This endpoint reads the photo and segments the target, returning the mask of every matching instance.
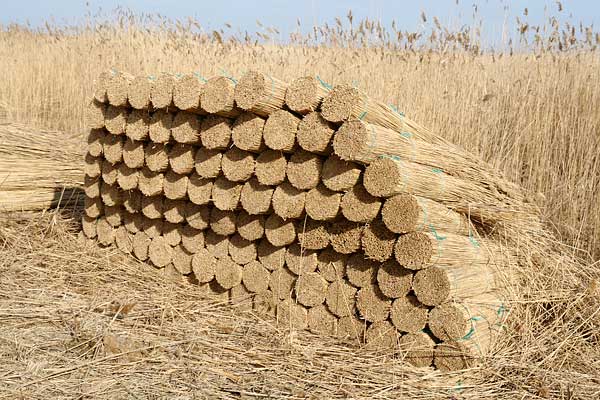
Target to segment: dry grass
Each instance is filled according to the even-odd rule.
[[[600,396],[600,261],[600,216],[600,156],[600,59],[586,29],[582,45],[570,44],[572,35],[540,38],[528,53],[478,54],[478,43],[467,40],[469,32],[452,32],[431,38],[424,44],[408,33],[384,32],[368,20],[351,32],[335,26],[315,30],[314,36],[293,38],[294,46],[265,45],[248,40],[223,41],[223,32],[204,36],[193,26],[140,21],[126,15],[114,24],[35,32],[18,26],[0,30],[0,118],[78,134],[83,133],[86,102],[92,95],[91,81],[104,69],[114,67],[134,73],[199,72],[204,76],[223,74],[238,76],[253,67],[283,79],[316,74],[329,83],[354,82],[371,96],[400,106],[411,118],[485,158],[512,179],[545,198],[544,213],[561,238],[556,245],[566,256],[541,263],[541,270],[526,272],[526,281],[509,320],[506,337],[484,364],[462,375],[412,369],[389,355],[375,354],[303,332],[289,332],[258,316],[202,299],[187,283],[169,281],[154,269],[108,249],[100,250],[77,240],[79,214],[71,210],[32,214],[0,214],[0,398],[131,398],[256,397],[316,398],[331,397],[487,399],[538,398],[590,399]],[[567,258],[576,253],[586,261],[572,264]]]

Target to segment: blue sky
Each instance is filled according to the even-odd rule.
[[[559,13],[556,0],[469,0],[446,0],[425,0],[421,1],[397,0],[331,0],[327,1],[311,0],[265,0],[261,1],[239,0],[68,0],[0,0],[0,24],[29,22],[36,27],[51,18],[60,23],[75,23],[83,19],[86,12],[96,13],[100,9],[106,13],[121,5],[136,12],[156,13],[173,18],[195,17],[206,30],[220,28],[227,22],[242,31],[248,30],[252,32],[257,30],[256,19],[260,20],[264,25],[278,27],[284,35],[295,29],[298,17],[305,29],[317,24],[333,21],[336,16],[345,16],[350,8],[357,20],[366,17],[379,20],[388,27],[393,19],[403,29],[413,30],[419,27],[421,10],[431,17],[436,15],[445,26],[456,27],[470,23],[474,3],[478,4],[479,15],[484,19],[484,37],[489,38],[494,42],[500,42],[505,21],[512,27],[517,15],[521,16],[525,7],[529,9],[528,21],[533,24],[539,23],[549,15],[558,15],[562,20],[588,24],[595,21],[596,32],[600,26],[600,0],[563,0],[563,13]]]

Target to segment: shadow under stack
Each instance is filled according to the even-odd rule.
[[[170,273],[185,276],[207,296],[275,317],[284,326],[349,340],[375,351],[391,351],[414,366],[453,370],[468,368],[488,356],[508,313],[507,294],[513,282],[514,248],[487,233],[505,214],[525,207],[522,193],[485,163],[414,123],[396,110],[344,84],[332,88],[314,77],[303,77],[288,83],[253,70],[238,78],[167,74],[137,77],[110,70],[99,79],[88,113],[89,146],[86,158],[84,234],[103,246],[116,245],[119,249]]]

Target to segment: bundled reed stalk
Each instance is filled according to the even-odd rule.
[[[76,136],[69,136],[60,132],[40,130],[34,130],[25,126],[11,123],[0,123],[0,162],[1,166],[0,181],[0,210],[4,211],[21,210],[38,210],[65,204],[79,204],[84,200],[78,193],[84,179],[84,164],[82,158],[81,139]]]
[[[430,313],[428,322],[433,334],[444,342],[436,347],[434,355],[434,363],[437,368],[443,371],[452,371],[470,368],[481,362],[483,357],[488,355],[494,343],[494,339],[503,331],[503,324],[508,314],[508,309],[497,293],[491,292],[467,299],[461,302],[447,303],[435,307]]]
[[[211,114],[216,114],[227,117],[234,118],[241,112],[235,107],[235,88],[236,82],[233,78],[222,76],[209,78],[204,87],[200,99],[202,109]]]
[[[152,87],[151,94],[151,100],[153,108],[165,108],[169,107],[173,105],[173,89],[175,85],[176,81],[175,75],[167,73],[162,73],[157,76]]]
[[[129,105],[136,109],[148,109],[151,105],[151,96],[153,85],[155,78],[151,76],[138,75],[133,78],[129,85],[127,93]]]
[[[384,203],[382,208],[381,217],[386,226],[390,231],[401,234],[410,232],[439,230],[460,235],[467,235],[472,232],[474,228],[470,227],[468,219],[462,214],[456,212],[439,203],[429,199],[408,194],[398,194],[387,199]]]
[[[250,71],[241,77],[235,88],[234,96],[237,106],[244,110],[266,117],[273,112],[282,108],[285,101],[285,95],[287,88],[287,84],[269,75],[265,75],[256,71]]]
[[[266,146],[274,150],[278,150],[289,153],[295,149],[296,139],[296,135],[300,119],[293,114],[285,110],[277,110],[270,114],[266,121],[263,131],[263,138]]]
[[[330,154],[332,150],[331,143],[335,132],[334,125],[323,118],[319,112],[313,111],[304,116],[298,125],[298,130],[296,134],[296,138],[299,145],[304,150],[324,155]]]
[[[303,115],[316,110],[320,105],[324,98],[330,92],[330,87],[320,80],[319,78],[311,76],[307,76],[293,79],[286,91],[285,98],[285,102],[289,109]]]
[[[128,105],[128,92],[129,86],[133,79],[132,75],[125,72],[112,70],[110,77],[106,83],[106,96],[109,103],[114,106],[119,107],[124,107]]]
[[[485,185],[471,180],[463,179],[446,174],[443,170],[403,160],[396,156],[390,157],[385,156],[377,159],[366,168],[364,175],[364,185],[372,195],[380,197],[389,197],[402,193],[406,193],[434,200],[483,223],[490,224],[497,222],[507,222],[521,224],[529,222],[532,227],[540,224],[537,218],[531,215],[524,204],[518,205],[505,196]]]
[[[205,113],[201,108],[200,100],[206,81],[206,79],[195,73],[191,74],[185,74],[178,77],[175,82],[173,88],[173,103],[178,109],[196,113]]]

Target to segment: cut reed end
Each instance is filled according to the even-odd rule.
[[[451,303],[445,303],[433,308],[429,314],[428,325],[433,335],[443,341],[459,340],[468,334],[470,326],[468,318],[465,318],[465,310],[460,307],[459,305]]]
[[[341,203],[341,210],[344,217],[351,221],[365,223],[374,220],[377,216],[381,207],[381,201],[369,193],[362,184],[357,184],[349,191],[343,195]]]
[[[282,267],[273,271],[270,275],[269,286],[275,298],[283,300],[284,299],[290,299],[297,277],[286,268]]]
[[[169,145],[158,143],[148,142],[144,148],[145,158],[145,163],[148,169],[152,171],[159,172],[164,171],[168,168],[169,164]]]
[[[388,351],[396,349],[398,342],[399,334],[389,321],[378,321],[371,324],[366,330],[365,335],[366,348],[375,351]]]
[[[317,112],[310,112],[299,122],[296,137],[298,143],[301,148],[307,151],[320,154],[330,154],[332,150],[331,143],[335,131],[333,125],[327,121]]]
[[[371,143],[373,134],[369,132],[366,125],[360,120],[353,119],[343,123],[336,132],[333,141],[333,150],[342,160],[364,162],[362,155],[365,150],[375,143]]]
[[[86,109],[85,116],[85,122],[86,126],[90,129],[100,129],[104,128],[105,124],[105,114],[107,106],[103,103],[99,102],[93,99],[89,104]]]
[[[152,239],[162,235],[164,230],[164,221],[161,219],[151,219],[144,216],[143,231],[148,237]]]
[[[85,214],[84,214],[82,218],[82,230],[84,234],[88,239],[92,239],[96,238],[97,234],[96,225],[96,219],[95,217],[91,217]]]
[[[136,141],[129,138],[128,137],[123,146],[123,161],[129,168],[139,169],[143,167],[145,162],[144,142],[140,141]]]
[[[164,206],[163,215],[165,220],[174,224],[179,224],[186,220],[185,219],[186,206],[187,202],[184,200],[173,200],[168,198],[164,200]]]
[[[229,242],[228,248],[229,254],[234,262],[240,265],[244,265],[256,260],[257,256],[257,242],[247,240],[237,233],[230,237]]]
[[[327,91],[315,77],[309,76],[293,79],[286,91],[285,98],[285,102],[289,109],[302,114],[306,114],[317,109]]]
[[[174,117],[171,130],[171,134],[174,140],[180,143],[198,144],[200,140],[200,127],[201,121],[199,116],[193,113],[185,111],[179,111]]]
[[[309,219],[299,221],[297,228],[298,243],[304,248],[307,249],[318,250],[327,248],[330,243],[330,238],[326,223]]]
[[[149,168],[145,167],[139,171],[138,176],[138,187],[142,194],[146,196],[156,196],[163,193],[164,181],[164,175],[160,172],[151,171]]]
[[[101,189],[101,198],[103,203],[107,206],[115,206],[123,204],[123,192],[119,189],[117,185],[102,184]]]
[[[164,174],[163,186],[163,190],[166,198],[174,200],[178,199],[182,199],[186,197],[189,179],[187,175],[177,173],[171,170]]]
[[[263,131],[263,138],[266,146],[274,150],[278,150],[286,152],[291,152],[295,147],[297,130],[300,119],[291,113],[285,110],[278,110],[269,115],[269,116],[265,123]]]
[[[173,126],[174,114],[162,109],[154,112],[151,117],[149,129],[149,137],[153,142],[158,143],[167,143],[171,138],[171,131]]]
[[[346,269],[346,275],[349,282],[356,287],[369,287],[376,283],[376,279],[379,267],[379,263],[368,259],[361,253],[355,253],[350,256],[347,262]]]
[[[252,261],[245,265],[243,269],[242,278],[243,283],[247,289],[251,292],[256,293],[267,293],[269,286],[270,274],[268,270],[264,267],[260,261]]]
[[[177,78],[173,87],[173,102],[175,106],[181,110],[192,111],[200,110],[200,98],[204,85],[204,80],[195,74],[185,74]]]
[[[324,118],[330,122],[339,123],[349,119],[352,115],[354,110],[361,107],[362,98],[358,89],[346,84],[341,84],[335,86],[324,99],[321,105],[321,112]]]
[[[142,261],[148,260],[148,251],[150,244],[152,240],[145,232],[138,232],[134,235],[132,243],[133,253],[136,258]]]
[[[250,110],[256,106],[265,96],[268,96],[268,89],[266,80],[264,75],[256,71],[250,71],[241,77],[238,83],[235,87],[234,94],[235,101],[238,107],[242,108],[244,110]]]
[[[234,234],[236,231],[236,220],[237,216],[235,212],[231,211],[220,210],[220,209],[215,207],[211,210],[210,225],[211,230],[220,235],[226,236]]]
[[[398,233],[407,233],[418,229],[419,217],[421,213],[421,208],[418,202],[414,196],[406,194],[398,194],[387,199],[382,208],[382,219],[388,229],[393,232]]]
[[[361,244],[361,237],[363,229],[362,225],[345,219],[336,220],[331,223],[328,230],[331,244],[334,250],[343,254],[350,254],[359,251]]]
[[[274,190],[272,187],[260,184],[256,178],[253,178],[244,184],[241,193],[240,202],[245,211],[246,211],[250,214],[267,214],[271,209],[271,203]]]
[[[419,301],[424,304],[430,306],[438,305],[447,300],[450,294],[450,282],[447,273],[441,268],[433,266],[426,269],[418,271],[414,276],[413,287],[415,293]]]
[[[173,95],[173,89],[176,83],[176,79],[174,75],[166,73],[161,73],[153,82],[151,93],[151,101],[154,108],[166,108],[172,105]]]
[[[150,219],[160,219],[163,217],[164,209],[164,198],[161,196],[144,196],[142,199],[142,207],[141,211],[143,215]]]
[[[322,161],[319,155],[305,151],[298,151],[291,156],[287,166],[286,172],[287,178],[292,185],[298,189],[303,190],[308,190],[317,187],[320,181],[322,166]]]
[[[201,147],[197,149],[195,157],[195,169],[197,173],[200,177],[207,178],[216,178],[220,174],[221,170],[222,159],[223,155],[221,151],[217,150],[212,150]]]
[[[384,295],[390,298],[398,298],[405,297],[411,289],[413,277],[412,271],[406,269],[401,266],[394,260],[389,260],[382,264],[378,270],[377,275],[377,282],[380,289]]]
[[[106,84],[106,96],[110,104],[116,106],[123,107],[128,105],[128,100],[127,102],[129,83],[133,80],[133,76],[127,73],[118,71],[112,70],[109,78]]]
[[[430,238],[427,234],[420,232],[412,232],[399,236],[394,247],[394,255],[397,261],[404,267],[413,270],[419,270],[427,267],[430,265],[434,250],[432,242]]]
[[[336,280],[330,284],[327,290],[325,301],[329,310],[338,317],[355,316],[356,297],[357,289],[344,280]]]
[[[299,330],[304,330],[308,327],[307,314],[307,309],[303,306],[294,302],[293,300],[288,298],[279,302],[277,306],[277,320],[278,324],[288,329]]]
[[[243,211],[238,214],[236,222],[237,228],[237,232],[244,238],[248,240],[253,241],[260,239],[264,236],[264,229],[266,217],[263,215],[252,215],[247,212]],[[244,193],[242,190],[242,199],[244,199]]]
[[[242,184],[230,181],[221,176],[215,180],[213,185],[212,196],[213,203],[215,207],[221,210],[234,210],[238,208],[238,206],[243,186]]]
[[[117,182],[120,187],[124,190],[131,190],[137,188],[138,184],[138,176],[139,170],[130,168],[126,164],[122,163],[118,165],[117,172]]]
[[[129,85],[128,92],[127,94],[129,103],[133,108],[138,109],[145,109],[149,108],[152,89],[154,78],[149,76],[139,75],[133,78]]]
[[[215,114],[221,112],[231,112],[234,108],[235,85],[232,78],[221,76],[209,78],[204,86],[201,96],[201,105],[204,110],[212,114]]]
[[[337,331],[337,335],[338,339],[355,341],[358,345],[359,344],[363,343],[366,329],[366,323],[357,318],[355,315],[348,315],[338,319]]]
[[[249,180],[253,175],[255,168],[255,158],[254,154],[240,149],[236,147],[233,147],[226,151],[223,155],[221,163],[221,168],[225,177],[230,181],[239,182],[244,182]]]
[[[126,136],[134,140],[144,140],[148,138],[151,121],[151,117],[150,113],[146,110],[132,110],[127,117],[125,132]]]
[[[208,149],[226,149],[230,146],[232,131],[232,123],[230,119],[215,115],[206,116],[201,123],[201,139],[202,145]]]
[[[275,213],[280,217],[284,219],[290,219],[288,218],[296,219],[301,217],[304,213],[306,193],[305,192],[294,187],[288,182],[284,182],[275,189],[272,199],[272,206]]]
[[[317,252],[313,250],[305,249],[298,243],[294,243],[287,247],[285,258],[285,262],[288,269],[296,275],[303,275],[303,274],[316,271],[317,265]]]
[[[299,276],[295,285],[295,290],[296,298],[299,303],[308,307],[314,307],[324,303],[328,288],[328,282],[317,273],[315,272],[308,272]]]
[[[197,205],[193,203],[188,201],[185,205],[185,218],[187,223],[194,229],[203,230],[208,228],[210,223],[210,207],[206,205]]]
[[[103,182],[109,185],[115,185],[118,177],[118,168],[120,164],[111,164],[108,160],[103,160],[101,170],[101,175]]]
[[[105,70],[100,73],[94,82],[94,99],[99,102],[104,103],[108,101],[106,90],[109,81],[113,72],[110,70]]]
[[[173,258],[172,263],[175,269],[182,275],[187,275],[192,273],[192,260],[193,254],[186,250],[185,247],[179,244],[174,247],[173,252]]]
[[[131,213],[138,213],[141,211],[143,194],[138,190],[132,190],[124,193],[123,196],[123,205],[126,210]]]
[[[246,112],[239,115],[234,122],[232,128],[232,138],[234,145],[243,150],[254,152],[262,152],[265,148],[263,137],[263,130],[265,123],[264,119],[250,112]]]
[[[293,243],[296,238],[296,228],[293,220],[284,220],[279,215],[271,214],[267,219],[265,223],[265,235],[269,242],[275,246],[285,246]]]
[[[158,236],[153,238],[151,242],[149,247],[148,254],[150,261],[156,266],[160,268],[165,266],[172,262],[173,254],[173,249],[171,246],[163,236]]]
[[[337,252],[331,248],[327,248],[319,253],[317,259],[317,268],[322,277],[329,282],[333,282],[344,279],[346,273],[346,265],[348,258],[348,256]]]
[[[336,155],[330,155],[325,161],[323,165],[321,178],[325,186],[331,190],[341,192],[349,190],[358,183],[362,173],[361,169],[357,164],[343,160]]]
[[[357,294],[356,305],[361,317],[370,322],[377,322],[384,321],[388,318],[391,306],[391,300],[384,295],[380,290],[377,285],[370,285],[360,289]]]
[[[415,333],[424,329],[428,321],[428,308],[417,300],[415,295],[407,295],[396,299],[393,301],[390,315],[390,320],[397,329],[402,332]]]
[[[312,219],[321,221],[326,220],[332,220],[337,216],[339,212],[342,195],[329,189],[322,184],[320,184],[315,188],[311,189],[306,195],[305,206],[306,212]]]
[[[214,279],[217,266],[217,259],[205,248],[201,248],[193,255],[192,260],[192,270],[197,280],[201,283],[208,283]]]
[[[367,257],[380,262],[384,262],[392,257],[397,235],[389,230],[381,220],[377,219],[365,227],[361,240],[362,249]]]
[[[392,196],[398,192],[398,187],[403,185],[403,176],[398,164],[393,159],[386,157],[382,157],[373,161],[365,170],[363,182],[365,187],[370,194],[377,197],[388,197]]]
[[[255,170],[255,174],[259,182],[264,185],[269,185],[273,186],[281,184],[285,180],[287,164],[287,160],[282,152],[273,150],[267,150],[260,153],[260,154],[256,159]]]
[[[461,343],[453,341],[439,344],[435,347],[433,361],[436,368],[443,372],[457,371],[470,368],[476,364],[476,359],[470,355],[468,349]]]
[[[228,256],[217,261],[217,265],[215,275],[215,279],[221,287],[226,289],[230,289],[242,283],[242,274],[243,270],[241,266],[236,263]]]
[[[196,148],[192,145],[181,143],[176,143],[170,148],[168,153],[169,161],[170,166],[172,171],[178,174],[189,174],[193,169],[194,171],[195,163]]]
[[[409,333],[401,337],[399,341],[399,345],[404,351],[404,360],[414,366],[419,368],[424,367],[429,367],[433,363],[435,343],[429,335],[423,332],[417,332],[415,333]]]
[[[325,305],[321,304],[311,308],[309,308],[307,316],[308,320],[308,328],[311,332],[322,335],[333,336],[337,335],[337,319],[335,315],[329,311]]]
[[[103,153],[105,160],[111,163],[111,164],[115,164],[122,161],[122,153],[124,141],[124,137],[120,135],[114,135],[109,134],[104,136],[102,141],[103,147]]]
[[[192,174],[189,178],[187,186],[187,194],[190,201],[198,205],[208,204],[211,200],[214,180],[209,178],[204,178],[197,174]]]
[[[282,246],[275,246],[270,243],[265,237],[259,243],[257,251],[257,255],[259,260],[264,267],[271,271],[274,271],[284,267],[285,261],[286,247]]]

